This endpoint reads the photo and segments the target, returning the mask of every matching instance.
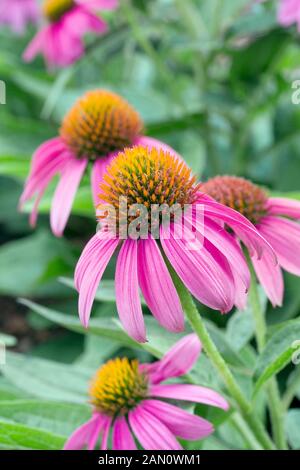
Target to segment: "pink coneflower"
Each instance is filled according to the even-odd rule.
[[[25,61],[32,61],[38,53],[42,53],[49,68],[60,67],[65,67],[77,61],[84,53],[84,47],[83,36],[89,32],[93,32],[97,34],[104,34],[107,30],[107,25],[104,20],[97,16],[97,10],[104,10],[115,9],[118,4],[118,0],[44,0],[43,5],[43,13],[47,23],[37,34],[28,46],[23,56]]]
[[[25,30],[28,23],[36,23],[40,15],[38,10],[37,1],[35,0],[0,0],[0,24],[4,24],[9,25],[12,30],[17,34],[23,34]]]
[[[64,446],[64,450],[78,450],[83,449],[94,450],[99,440],[101,450],[107,450],[109,437],[112,431],[112,450],[137,450],[136,441],[146,450],[178,450],[183,449],[176,438],[191,440],[197,440],[205,438],[213,432],[213,425],[208,421],[167,402],[167,400],[182,400],[186,402],[201,403],[227,410],[229,405],[224,398],[212,389],[201,386],[177,383],[169,384],[162,384],[166,379],[177,378],[188,372],[197,361],[201,350],[201,344],[194,333],[183,338],[170,349],[161,360],[151,364],[141,364],[136,360],[130,360],[126,358],[110,360],[97,371],[90,388],[90,394],[93,411],[91,419],[75,431]]]
[[[300,225],[289,219],[300,219],[300,202],[288,199],[268,197],[267,193],[260,187],[245,179],[231,176],[218,176],[201,185],[201,190],[218,201],[238,211],[249,219],[255,226],[257,230],[273,248],[278,260],[278,265],[274,265],[273,260],[267,250],[259,260],[253,258],[252,262],[258,278],[273,306],[282,305],[284,288],[282,269],[299,276],[300,272]],[[243,239],[244,243],[248,245],[247,240]]]
[[[291,24],[297,23],[299,31],[300,29],[300,0],[280,0],[280,3],[278,11],[278,20],[280,24],[287,27],[293,25]]]
[[[107,165],[118,151],[127,146],[139,144],[162,147],[171,150],[168,146],[152,138],[143,136],[143,123],[139,115],[126,101],[116,94],[102,90],[96,90],[87,93],[78,100],[64,119],[60,131],[60,136],[47,141],[38,148],[33,157],[30,173],[20,200],[20,208],[31,198],[35,197],[35,203],[31,213],[30,222],[33,227],[36,223],[38,207],[41,199],[49,183],[56,174],[60,174],[60,181],[57,187],[52,203],[50,220],[53,233],[57,236],[61,236],[66,225],[77,189],[89,162],[92,162],[91,182],[95,205],[98,201],[97,196],[99,184]]]
[[[137,146],[119,153],[107,169],[100,187],[101,210],[110,214],[113,207],[119,221],[124,211],[120,206],[120,200],[126,199],[129,208],[134,208],[138,204],[138,213],[156,206],[180,209],[187,206],[190,210],[184,212],[183,218],[185,226],[181,237],[177,235],[181,232],[178,216],[170,220],[169,226],[159,221],[158,236],[153,237],[152,222],[146,218],[146,236],[135,237],[123,235],[123,228],[120,224],[116,231],[110,231],[109,224],[99,230],[86,246],[77,265],[75,273],[75,284],[79,294],[79,313],[82,323],[87,327],[96,290],[109,261],[118,247],[120,248],[117,259],[115,279],[117,308],[122,323],[128,334],[138,341],[146,341],[146,334],[139,293],[139,286],[149,308],[160,324],[167,329],[174,332],[183,331],[184,321],[182,307],[164,258],[166,257],[181,280],[189,290],[199,301],[213,309],[228,312],[243,293],[247,291],[249,284],[249,271],[240,248],[232,236],[225,231],[220,224],[225,223],[242,233],[256,251],[260,253],[263,247],[272,250],[248,220],[235,211],[212,201],[201,194],[195,180],[185,162],[166,151]],[[196,224],[193,213],[199,207],[206,217]],[[195,247],[190,245],[193,238],[202,243],[195,243]],[[129,225],[132,221],[129,210],[127,221]]]

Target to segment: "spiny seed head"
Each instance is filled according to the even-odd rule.
[[[125,197],[129,206],[136,204],[143,204],[148,210],[153,203],[159,205],[166,204],[169,208],[178,203],[182,208],[185,204],[192,204],[196,199],[198,187],[195,183],[196,178],[191,175],[191,171],[188,167],[185,162],[166,151],[142,146],[137,146],[125,150],[119,153],[109,166],[105,175],[104,180],[100,186],[100,198],[107,203],[113,205],[118,211],[119,199]]]
[[[236,210],[249,219],[252,223],[257,224],[266,213],[267,194],[262,188],[243,178],[231,176],[218,176],[209,180],[205,183],[201,184],[200,190],[212,197],[217,201]]]
[[[44,16],[51,22],[55,22],[59,20],[63,15],[73,8],[75,4],[74,0],[44,0],[44,2],[42,8]]]
[[[122,98],[116,94],[103,90],[94,90],[87,93],[77,101],[73,107],[65,117],[62,124],[60,131],[61,138],[65,143],[75,154],[79,158],[86,157],[93,160],[103,157],[112,152],[122,150],[127,146],[132,145],[143,129],[143,123],[138,113]]]
[[[127,358],[116,358],[109,361],[98,370],[90,386],[90,393],[91,401],[97,410],[109,416],[125,415],[147,396],[148,388],[148,380],[146,375],[141,371],[137,360],[130,360]]]

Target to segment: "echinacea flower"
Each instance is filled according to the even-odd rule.
[[[115,9],[118,4],[118,0],[44,0],[42,10],[46,23],[35,36],[28,46],[24,53],[23,57],[25,61],[32,61],[38,53],[42,53],[49,68],[60,67],[65,67],[77,61],[84,53],[84,46],[83,37],[89,32],[93,32],[96,34],[104,34],[107,30],[107,25],[104,20],[97,15],[97,10],[108,10]]]
[[[28,23],[37,23],[40,15],[38,9],[37,0],[0,0],[0,24],[5,24],[9,26],[15,34],[23,34]]]
[[[284,288],[282,269],[300,277],[300,224],[291,219],[300,219],[300,202],[295,200],[268,196],[265,190],[245,179],[232,176],[218,176],[201,185],[201,190],[219,202],[238,211],[254,224],[257,230],[272,247],[278,260],[278,264],[274,265],[273,259],[267,250],[260,259],[251,258],[258,279],[273,305],[282,305]],[[243,239],[244,243],[247,247],[247,240]]]
[[[61,236],[67,223],[78,187],[89,162],[92,162],[91,183],[95,204],[98,202],[97,196],[99,184],[108,164],[119,150],[132,145],[139,144],[162,147],[171,150],[168,146],[155,139],[143,136],[143,123],[138,113],[126,101],[116,94],[103,90],[94,90],[87,93],[79,99],[65,117],[61,126],[59,137],[48,140],[38,148],[33,156],[30,173],[20,200],[20,209],[29,199],[36,198],[30,217],[30,222],[33,227],[36,222],[39,203],[48,185],[55,175],[60,174],[60,179],[53,198],[50,217],[52,231],[57,236]]]
[[[77,265],[75,273],[75,285],[79,293],[79,315],[83,324],[87,327],[96,291],[106,267],[117,248],[120,248],[117,258],[115,280],[117,308],[121,322],[129,335],[139,342],[147,341],[139,291],[139,286],[150,310],[160,324],[173,333],[184,329],[184,318],[181,304],[166,263],[166,258],[185,286],[199,301],[213,309],[227,312],[231,310],[240,292],[245,294],[250,284],[249,271],[241,250],[233,237],[221,227],[225,223],[242,233],[259,256],[263,248],[273,251],[250,222],[237,212],[213,201],[202,195],[189,169],[183,160],[162,149],[137,146],[120,152],[108,167],[100,186],[101,212],[107,214],[108,225],[101,227],[85,247]],[[167,225],[162,217],[150,222],[149,211],[158,207],[176,209],[176,217],[171,217]],[[146,208],[146,217],[139,224],[143,231],[141,235],[123,232],[123,222],[135,226],[134,212],[143,213]],[[121,221],[116,227],[110,228],[110,219]],[[124,216],[123,200],[129,209]],[[199,220],[195,220],[194,213],[201,212]]]
[[[179,377],[188,372],[197,361],[201,350],[200,342],[194,333],[185,337],[178,342],[166,353],[162,359],[151,364],[141,364],[136,360],[130,360],[126,358],[118,358],[110,360],[98,370],[90,386],[90,398],[93,409],[92,418],[76,430],[67,441],[64,450],[78,450],[82,449],[93,450],[99,443],[101,450],[107,450],[111,433],[113,450],[137,450],[137,442],[146,450],[178,450],[183,449],[176,438],[191,440],[197,440],[205,438],[213,432],[213,425],[208,421],[166,401],[174,400],[204,404],[227,410],[229,405],[226,400],[214,390],[202,386],[178,383],[164,384],[165,380]]]

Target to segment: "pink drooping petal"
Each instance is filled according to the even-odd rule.
[[[183,384],[166,384],[162,385],[161,384],[157,385],[151,385],[149,392],[149,396],[154,397],[165,398],[195,402],[196,403],[201,403],[217,407],[226,410],[229,408],[227,401],[218,393],[213,390],[208,388],[195,385]]]
[[[245,290],[245,286],[241,278],[237,273],[235,269],[232,269],[233,279],[234,277],[235,293],[235,298],[234,303],[236,307],[240,310],[244,310],[246,308],[247,304],[248,294],[248,290]]]
[[[268,198],[268,205],[267,210],[269,215],[279,215],[297,219],[300,219],[300,201],[295,200],[286,198]]]
[[[205,206],[204,207],[205,216],[209,218],[220,220],[228,225],[249,248],[252,254],[256,252],[257,258],[261,257],[263,252],[269,252],[273,258],[274,266],[277,262],[275,254],[270,245],[259,233],[251,222],[245,217],[238,212],[209,198],[202,194],[201,194],[197,203]]]
[[[62,236],[64,230],[71,212],[72,205],[81,180],[88,164],[88,160],[82,159],[78,159],[70,157],[69,162],[65,167],[62,174],[54,195],[51,208],[50,219],[51,227],[54,234],[58,237]]]
[[[138,245],[138,273],[139,283],[144,297],[149,308],[159,323],[168,330],[172,332],[179,332],[184,330],[184,317],[182,307],[176,290],[173,283],[169,272],[156,242],[150,235],[147,240],[139,240]]]
[[[100,184],[102,183],[104,174],[105,174],[107,167],[113,158],[111,156],[107,156],[107,157],[100,158],[96,160],[93,164],[91,175],[92,194],[95,207],[99,206],[98,205],[101,201],[99,196],[100,190]]]
[[[190,248],[189,243],[192,238],[192,234],[188,235],[188,240],[175,238],[171,229],[170,233],[162,224],[160,238],[163,249],[170,262],[180,278],[190,291],[199,301],[213,309],[223,312],[227,312],[231,310],[234,304],[234,285],[232,275],[223,269],[223,268],[212,255],[204,246],[200,249],[194,250]],[[186,236],[189,230],[186,226],[185,230]]]
[[[41,29],[34,37],[28,45],[23,53],[22,57],[25,62],[31,62],[39,53],[43,51],[44,46],[47,36],[47,30],[43,29]]]
[[[278,217],[269,216],[262,219],[259,229],[263,236],[270,242],[276,253],[280,266],[287,271],[300,277],[300,224],[290,220]]]
[[[20,35],[24,34],[27,24],[31,22],[35,24],[38,20],[39,16],[38,6],[36,0],[0,0],[0,24],[9,25],[12,31],[17,34]]]
[[[64,446],[64,450],[81,450],[87,447],[91,447],[90,442],[94,440],[94,436],[96,429],[100,432],[103,422],[103,418],[101,414],[95,413],[92,418],[74,431],[67,441]]]
[[[120,319],[123,326],[130,336],[139,342],[146,342],[146,333],[138,285],[137,252],[137,246],[138,242],[135,240],[128,239],[124,241],[117,259],[115,282],[117,307]]]
[[[170,431],[177,437],[188,440],[196,440],[205,438],[214,431],[213,425],[208,421],[200,417],[183,410],[178,407],[162,401],[150,399],[144,401],[142,405],[144,410],[145,410],[165,424]]]
[[[82,324],[87,327],[95,294],[106,267],[119,243],[119,239],[113,238],[107,233],[98,232],[90,241],[80,258],[77,264],[75,272],[75,284],[79,291],[79,314]]]
[[[182,448],[174,436],[162,422],[143,408],[142,404],[129,413],[129,423],[137,439],[145,450],[181,450]]]
[[[273,261],[268,253],[265,253],[261,259],[252,258],[252,262],[258,279],[260,283],[264,289],[267,295],[273,306],[281,306],[283,301],[284,285],[282,273],[281,269],[279,265],[274,266]]]
[[[113,10],[117,8],[119,3],[119,0],[76,0],[77,5],[81,5],[86,8],[94,10]]]
[[[100,445],[101,450],[107,450],[108,446],[108,440],[111,426],[112,422],[112,418],[107,416],[106,415],[104,421],[103,426],[103,430],[102,434],[101,447]]]
[[[164,355],[162,359],[146,366],[146,370],[149,371],[151,383],[156,384],[167,379],[182,376],[190,371],[197,361],[201,351],[201,344],[196,334],[189,334],[180,340]]]
[[[88,9],[80,6],[77,6],[63,16],[61,20],[62,31],[64,32],[65,37],[67,36],[75,38],[81,38],[87,33],[92,31],[101,34],[105,33],[107,30],[107,25],[104,20],[92,12]]]
[[[142,145],[148,147],[149,149],[154,148],[158,150],[162,150],[169,153],[174,156],[181,160],[182,160],[182,157],[171,147],[165,143],[161,141],[151,137],[143,136],[141,136],[135,139],[134,145]]]
[[[125,417],[118,417],[115,421],[113,426],[113,430],[112,441],[113,450],[136,450],[137,448],[131,432],[128,425]]]

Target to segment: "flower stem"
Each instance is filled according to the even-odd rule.
[[[248,424],[259,443],[266,449],[270,450],[275,449],[275,447],[260,421],[253,412],[251,405],[245,397],[244,394],[237,383],[228,366],[219,352],[210,336],[202,319],[195,305],[191,295],[184,285],[175,273],[172,273],[173,280],[175,285],[187,318],[196,334],[197,334],[207,355],[221,376],[229,392],[237,404],[242,415]]]
[[[284,416],[284,408],[281,399],[277,382],[276,377],[272,377],[269,381],[267,388],[268,403],[275,442],[278,448],[284,450],[288,448],[285,437],[283,420]],[[249,299],[253,315],[255,326],[255,332],[258,350],[260,354],[266,345],[266,336],[267,330],[264,313],[261,304],[258,291],[255,273],[253,269],[251,261],[249,259],[249,264],[251,275],[251,284],[249,294]]]

